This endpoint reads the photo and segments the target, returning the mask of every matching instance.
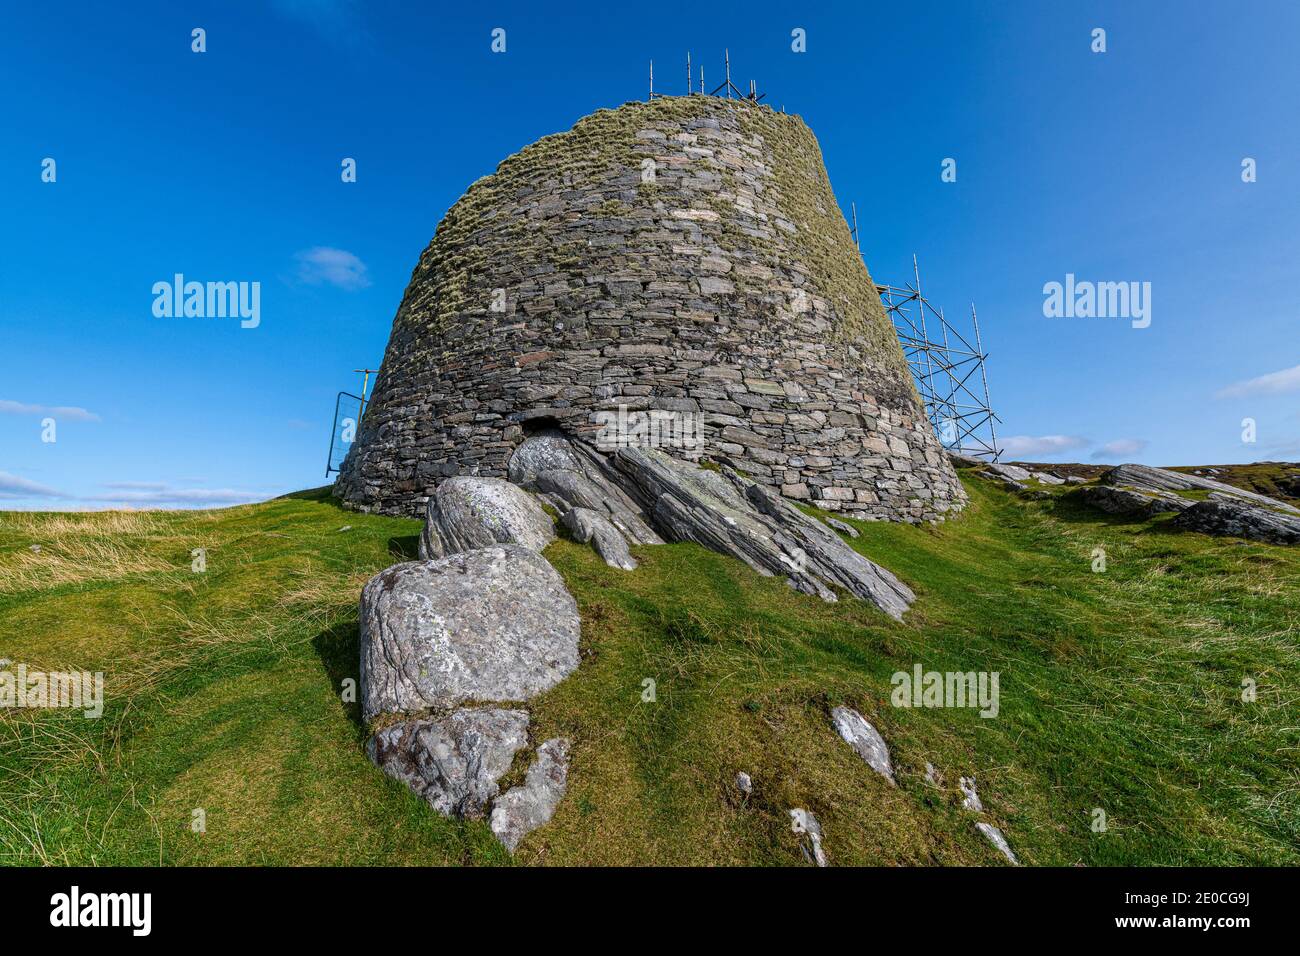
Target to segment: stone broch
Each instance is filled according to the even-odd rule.
[[[690,95],[602,110],[506,159],[449,210],[418,262],[398,310],[372,399],[336,486],[336,494],[357,510],[417,516],[443,479],[457,475],[506,478],[512,454],[530,433],[545,426],[588,439],[598,431],[601,412],[658,410],[702,417],[703,447],[664,449],[677,457],[712,459],[789,498],[853,516],[915,521],[942,518],[966,497],[922,410],[899,344],[830,187],[816,140],[801,120],[749,102]],[[653,182],[642,181],[645,160],[654,168]]]

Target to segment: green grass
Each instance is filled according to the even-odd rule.
[[[1300,863],[1300,726],[1295,699],[1300,682],[1300,558],[1296,550],[1175,532],[1164,516],[1140,524],[1096,517],[1065,496],[1027,503],[980,479],[966,478],[972,505],[960,519],[934,527],[862,523],[858,548],[902,576],[919,596],[903,625],[850,598],[830,606],[692,544],[639,548],[637,572],[610,570],[588,548],[560,539],[546,552],[576,596],[583,616],[582,663],[575,675],[532,703],[534,742],[562,733],[574,740],[569,792],[552,822],[525,840],[516,863],[802,864],[787,810],[806,806],[820,819],[831,864],[1000,864],[960,804],[957,777],[975,774],[987,813],[1028,865]],[[101,721],[59,711],[0,711],[0,862],[12,864],[508,864],[483,823],[444,820],[366,762],[358,708],[339,695],[357,668],[356,599],[368,576],[413,554],[418,522],[342,512],[320,493],[214,512],[65,515],[0,514],[0,656],[47,669],[104,670],[108,705]],[[973,710],[892,708],[890,676],[919,662],[928,670],[999,671],[1000,716],[982,720]],[[900,786],[889,788],[834,735],[827,712],[841,702],[861,710],[890,742]],[[743,800],[730,783],[739,769],[752,774],[756,791]],[[192,573],[190,552],[207,548],[207,573]],[[943,773],[943,789],[923,782],[926,761]],[[1240,700],[1244,677],[1258,683],[1255,703]],[[1094,807],[1106,811],[1107,832],[1091,831]],[[206,811],[206,833],[191,832],[194,809]],[[1091,571],[1096,547],[1106,550],[1106,572]],[[642,701],[645,680],[655,681],[655,701]]]

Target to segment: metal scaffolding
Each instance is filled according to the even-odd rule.
[[[914,283],[901,286],[877,285],[876,289],[894,325],[930,421],[942,445],[952,451],[997,462],[1001,453],[996,434],[996,425],[1000,420],[991,407],[981,335],[975,305],[970,305],[974,344],[946,319],[941,308],[935,308],[922,293],[917,261],[914,255]]]

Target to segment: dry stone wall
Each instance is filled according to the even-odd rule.
[[[850,514],[910,521],[939,518],[964,503],[965,495],[922,412],[898,342],[831,190],[816,140],[800,119],[741,101],[691,95],[633,104],[587,116],[567,133],[546,137],[503,162],[495,173],[475,183],[446,216],[418,262],[398,311],[372,400],[334,490],[352,508],[417,516],[441,480],[452,475],[505,476],[511,452],[535,429],[557,425],[574,436],[596,437],[603,413],[659,411],[700,417],[704,441],[698,448],[663,448],[677,457],[722,461],[789,497]]]

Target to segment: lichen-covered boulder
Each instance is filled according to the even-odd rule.
[[[360,615],[361,692],[364,717],[369,721],[382,713],[414,713],[430,708],[451,708],[467,701],[523,701],[554,686],[577,667],[580,621],[577,606],[558,573],[536,552],[517,545],[503,545],[450,555],[439,560],[400,563],[373,577],[362,592]]]
[[[402,782],[442,814],[472,818],[481,817],[499,790],[498,781],[510,767],[516,752],[527,745],[528,714],[522,710],[487,708],[464,708],[440,719],[410,719],[386,727],[373,735],[367,747],[370,758],[390,776]]]
[[[428,502],[426,520],[419,547],[421,559],[435,559],[450,554],[501,544],[515,544],[540,552],[554,540],[554,523],[531,494],[508,481],[496,478],[452,477],[443,482]]]

